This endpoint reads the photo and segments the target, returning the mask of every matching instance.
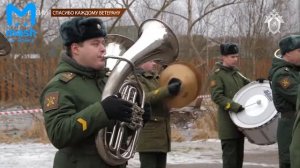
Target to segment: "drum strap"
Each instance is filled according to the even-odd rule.
[[[250,80],[238,71],[237,70],[237,75],[238,73],[241,77],[250,82]]]

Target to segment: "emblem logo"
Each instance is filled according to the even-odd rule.
[[[283,89],[287,89],[290,85],[290,79],[287,77],[283,78],[281,81],[280,79],[280,84]]]
[[[46,95],[44,104],[43,108],[44,112],[50,111],[51,110],[56,109],[58,108],[58,104],[59,92],[53,92],[49,93]]]
[[[271,13],[267,16],[265,22],[263,22],[268,24],[268,29],[269,29],[268,33],[271,32],[272,34],[276,34],[276,33],[280,32],[281,23],[285,23],[284,22],[282,18],[274,8]]]
[[[14,4],[10,3],[11,4],[8,4],[6,8],[7,24],[8,28],[6,32],[6,35],[8,39],[11,43],[17,42],[24,43],[32,43],[37,33],[33,28],[36,23],[36,8],[35,3],[29,3],[22,9],[17,8]],[[25,21],[22,20],[23,24],[18,19],[13,17],[13,16],[17,16],[20,18],[26,18],[27,13],[30,13],[30,18],[29,23]]]

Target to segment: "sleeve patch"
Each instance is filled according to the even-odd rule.
[[[226,103],[225,108],[223,109],[227,110],[231,108],[231,103]]]
[[[286,89],[290,86],[291,82],[289,78],[290,77],[286,77],[282,78],[279,82],[280,86],[284,89]]]
[[[81,124],[82,128],[82,132],[83,131],[87,130],[87,121],[86,120],[82,118],[78,118],[77,121],[77,122]]]
[[[45,97],[43,108],[44,112],[45,112],[59,108],[58,107],[59,92],[52,92],[48,93]]]

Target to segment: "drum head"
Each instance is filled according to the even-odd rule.
[[[235,95],[233,99],[236,102],[242,105],[246,109],[243,111],[238,113],[232,112],[230,112],[230,116],[233,121],[238,127],[245,128],[255,128],[263,125],[272,119],[277,113],[277,112],[273,103],[272,92],[271,87],[270,89],[269,81],[265,81],[261,83],[254,81],[245,86],[238,91]]]

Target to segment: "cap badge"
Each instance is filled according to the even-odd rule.
[[[97,27],[100,31],[101,29],[101,25],[99,24],[97,24]]]

